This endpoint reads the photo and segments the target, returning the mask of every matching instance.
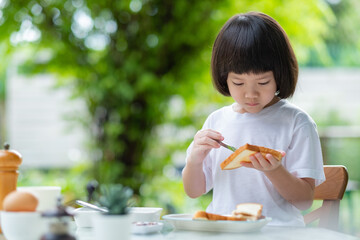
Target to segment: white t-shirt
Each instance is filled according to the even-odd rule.
[[[286,155],[282,160],[282,165],[292,174],[299,178],[314,178],[316,186],[325,180],[321,147],[316,125],[309,115],[286,100],[281,100],[275,104],[264,109],[258,113],[239,113],[234,111],[231,106],[226,106],[211,113],[203,125],[203,129],[212,129],[221,133],[225,137],[224,142],[235,147],[239,147],[247,143],[274,149],[285,151]],[[220,165],[232,152],[224,147],[210,150],[203,163],[203,169],[206,180],[206,192],[213,190],[213,199],[206,211],[211,213],[224,214],[230,214],[236,207],[240,203],[254,202],[263,204],[263,215],[273,219],[268,225],[295,226],[305,226],[301,211],[284,199],[277,191],[262,171],[243,167],[232,170],[221,170]],[[193,143],[192,142],[187,151],[189,156]]]

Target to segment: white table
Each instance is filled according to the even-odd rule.
[[[278,227],[265,226],[261,231],[249,233],[223,233],[209,232],[187,231],[179,231],[175,230],[167,232],[162,232],[154,234],[142,235],[132,235],[132,240],[153,240],[157,239],[186,240],[209,240],[213,239],[220,240],[240,239],[253,240],[268,240],[272,239],[281,240],[304,240],[308,239],[319,240],[351,240],[360,239],[354,236],[348,235],[343,233],[337,232],[322,228],[300,228]],[[91,229],[79,229],[75,232],[77,240],[94,240]]]
[[[160,240],[164,239],[179,240],[231,240],[235,239],[258,240],[305,240],[309,239],[314,240],[355,240],[360,238],[342,233],[322,228],[308,228],[310,227],[302,228],[276,227],[266,226],[257,232],[247,233],[223,233],[209,232],[187,231],[179,231],[175,230],[167,231],[163,231],[155,234],[141,235],[132,235],[131,240]],[[74,234],[77,240],[95,240],[91,228],[75,229]],[[5,240],[5,239],[0,233],[0,240]]]

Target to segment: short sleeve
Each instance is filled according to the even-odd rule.
[[[300,126],[295,129],[292,140],[287,150],[286,155],[286,159],[284,165],[290,173],[299,178],[311,178],[315,179],[315,186],[321,184],[325,179],[323,167],[323,161],[320,140],[317,132],[315,123],[310,122],[306,122]]]

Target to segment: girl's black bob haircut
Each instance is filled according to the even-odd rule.
[[[288,38],[285,32],[276,20],[265,14],[257,12],[251,12],[244,14],[239,14],[234,16],[227,21],[220,31],[213,46],[211,65],[213,81],[215,88],[222,94],[226,96],[231,96],[227,84],[228,73],[233,72],[237,74],[250,73],[256,74],[271,71],[273,72],[277,87],[277,96],[284,99],[292,96],[295,90],[298,76],[298,64],[294,53]]]

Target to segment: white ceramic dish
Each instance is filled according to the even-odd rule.
[[[157,222],[160,220],[160,216],[163,209],[162,208],[148,207],[133,207],[131,208],[130,209],[130,213],[132,217],[132,222]]]
[[[271,221],[271,218],[266,218],[254,221],[218,221],[196,220],[192,220],[192,214],[172,214],[163,216],[163,219],[173,224],[176,229],[181,230],[205,231],[218,232],[228,232],[232,233],[251,232],[258,231],[269,222]]]
[[[132,223],[132,233],[135,234],[149,234],[161,231],[161,230],[163,227],[163,223],[159,222],[136,222]]]
[[[3,211],[0,213],[1,219],[1,226],[3,234],[7,240],[38,240],[45,233],[46,229],[46,222],[41,216],[41,212],[9,212]]]
[[[85,208],[78,208],[73,211],[75,223],[78,228],[89,228],[93,227],[93,217],[97,215],[101,214],[101,212],[87,208],[83,207]]]

